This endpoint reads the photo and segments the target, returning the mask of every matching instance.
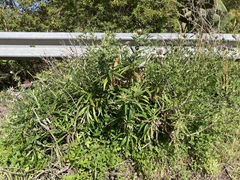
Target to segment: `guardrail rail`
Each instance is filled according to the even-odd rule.
[[[0,32],[0,60],[6,60],[37,59],[41,59],[45,58],[50,59],[61,59],[67,57],[74,57],[83,55],[87,47],[79,42],[79,36],[87,44],[91,44],[90,34],[78,33],[54,32]],[[196,34],[183,34],[185,35],[170,33],[150,33],[149,42],[163,42],[167,44],[176,41],[180,39],[185,39],[188,41],[195,41],[200,37]],[[240,40],[240,34],[235,35],[231,34],[215,34],[211,35],[207,34],[203,34],[202,38],[209,41],[224,41],[227,45],[235,48]],[[123,43],[130,42],[134,45],[133,33],[115,33],[116,38],[120,38]],[[95,40],[100,41],[104,35],[104,33],[95,33],[91,34],[97,39]]]

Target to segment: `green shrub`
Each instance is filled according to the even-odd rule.
[[[130,32],[136,29],[143,28],[150,32],[172,32],[177,29],[177,15],[176,2],[166,0],[162,0],[159,2],[152,0],[145,1],[143,0],[132,1],[128,0],[116,0],[108,1],[110,0],[94,1],[89,0],[75,1],[67,1],[63,0],[59,1],[42,1],[37,3],[32,0],[18,0],[18,5],[12,6],[6,6],[4,2],[0,2],[0,5],[5,8],[0,12],[1,20],[0,29],[3,31],[35,31],[39,32],[43,31],[48,32],[54,31],[58,32],[81,31],[90,31],[101,32],[109,30],[116,32]]]
[[[36,3],[34,0],[17,0],[17,3],[12,1],[5,1],[0,1],[0,6],[4,8],[0,12],[0,27],[1,31],[23,31],[28,32],[35,31],[39,32],[43,31],[48,32],[54,31],[59,32],[87,31],[100,32],[110,31],[119,32],[132,32],[138,29],[144,29],[149,32],[177,32],[186,30],[186,32],[194,31],[197,32],[213,32],[213,30],[220,32],[233,32],[235,29],[227,27],[227,26],[232,18],[232,13],[228,13],[227,9],[237,8],[239,3],[235,1],[217,0],[200,1],[196,0],[161,0],[157,1],[153,0],[104,0],[100,1],[84,0],[81,1],[49,0],[40,1]]]
[[[3,129],[0,148],[3,152],[0,156],[2,167],[7,167],[1,172],[17,172],[26,177],[78,179],[104,179],[117,178],[121,179],[141,177],[145,179],[168,178],[175,178],[188,179],[197,175],[217,177],[223,166],[223,154],[225,145],[237,139],[240,131],[234,129],[239,126],[239,110],[240,78],[239,63],[232,60],[213,53],[209,44],[209,53],[203,53],[202,48],[198,46],[194,54],[179,43],[177,48],[172,47],[166,56],[159,56],[155,52],[158,47],[153,45],[140,47],[146,43],[148,36],[139,30],[133,36],[140,48],[126,44],[122,44],[111,34],[106,34],[100,44],[89,47],[85,56],[74,60],[67,60],[56,64],[52,70],[43,72],[38,75],[32,89],[22,89],[22,99],[15,103],[11,114]]]

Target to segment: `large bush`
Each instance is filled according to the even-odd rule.
[[[110,30],[116,32],[130,32],[140,28],[144,28],[150,32],[172,32],[177,29],[177,15],[176,3],[172,1],[163,0],[159,2],[153,0],[147,1],[142,0],[132,1],[127,0],[121,1],[116,0],[112,1],[105,0],[101,1],[93,1],[89,0],[77,1],[71,1],[57,0],[34,2],[36,1],[30,0],[26,1],[18,0],[16,4],[11,5],[6,5],[6,1],[0,2],[0,6],[4,7],[0,12],[0,20],[1,24],[0,29],[3,31],[68,31],[82,31],[89,30],[99,32]]]
[[[100,45],[94,45],[89,48],[85,57],[56,64],[52,70],[41,73],[31,89],[22,89],[21,98],[14,105],[11,113],[8,117],[1,133],[0,158],[1,173],[4,178],[20,176],[30,178],[100,179],[123,179],[141,177],[145,179],[175,178],[188,179],[192,177],[220,177],[221,170],[229,163],[228,157],[239,148],[239,143],[240,80],[239,63],[211,51],[211,44],[208,53],[203,53],[202,47],[198,47],[194,53],[183,46],[180,41],[177,48],[172,48],[164,57],[156,46],[147,46],[143,48],[135,48],[128,44],[124,45],[114,38],[113,34],[106,34]],[[141,45],[145,44],[147,35],[138,32],[134,34],[134,39]],[[236,166],[237,162],[233,160],[230,165]],[[231,172],[233,177],[237,177],[237,172]]]
[[[11,1],[5,0],[0,2],[1,11],[0,12],[0,29],[3,31],[56,31],[61,32],[78,31],[88,31],[101,32],[105,31],[122,32],[132,32],[138,29],[144,29],[149,32],[177,32],[186,30],[187,32],[196,31],[212,32],[212,30],[220,32],[233,32],[233,29],[226,27],[229,22],[232,18],[232,14],[227,12],[231,9],[236,9],[238,2],[218,0],[199,1],[195,0],[162,0],[158,1],[150,0],[137,0],[133,1],[127,0],[104,0],[100,1],[84,0],[80,1],[48,0],[41,1],[27,0],[23,0]]]

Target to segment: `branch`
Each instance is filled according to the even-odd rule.
[[[25,172],[26,173],[20,172],[13,172],[9,170],[8,170],[5,168],[0,168],[0,172],[1,171],[14,175],[23,176],[25,176],[27,173],[32,172],[36,169],[32,169]],[[8,169],[9,169],[9,168],[8,167]]]
[[[206,130],[207,129],[208,129],[214,125],[213,123],[204,128],[199,131],[196,132],[191,134],[186,134],[187,137],[189,137],[200,133]]]
[[[56,147],[57,151],[57,157],[58,155],[62,156],[62,154],[60,150],[59,146],[57,142],[57,140],[53,133],[51,132],[50,128],[41,122],[40,119],[37,114],[35,110],[33,108],[33,111],[36,117],[37,117],[37,121],[43,128],[49,132],[55,142]]]

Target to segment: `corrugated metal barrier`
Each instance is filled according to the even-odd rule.
[[[44,58],[51,59],[60,59],[70,57],[82,56],[86,50],[86,46],[91,44],[92,40],[90,37],[94,36],[96,41],[101,41],[105,34],[101,33],[86,34],[82,33],[50,32],[49,33],[45,32],[0,32],[0,60],[6,60],[37,59]],[[199,34],[185,34],[183,35],[171,33],[149,33],[149,42],[160,46],[169,45],[180,40],[184,40],[184,42],[192,43],[199,39]],[[240,40],[240,34],[215,34],[211,35],[207,34],[203,34],[201,39],[208,42],[218,42],[230,47],[237,47]],[[134,46],[135,42],[133,36],[135,35],[132,33],[115,33],[116,38],[120,39],[122,43],[129,43]]]

